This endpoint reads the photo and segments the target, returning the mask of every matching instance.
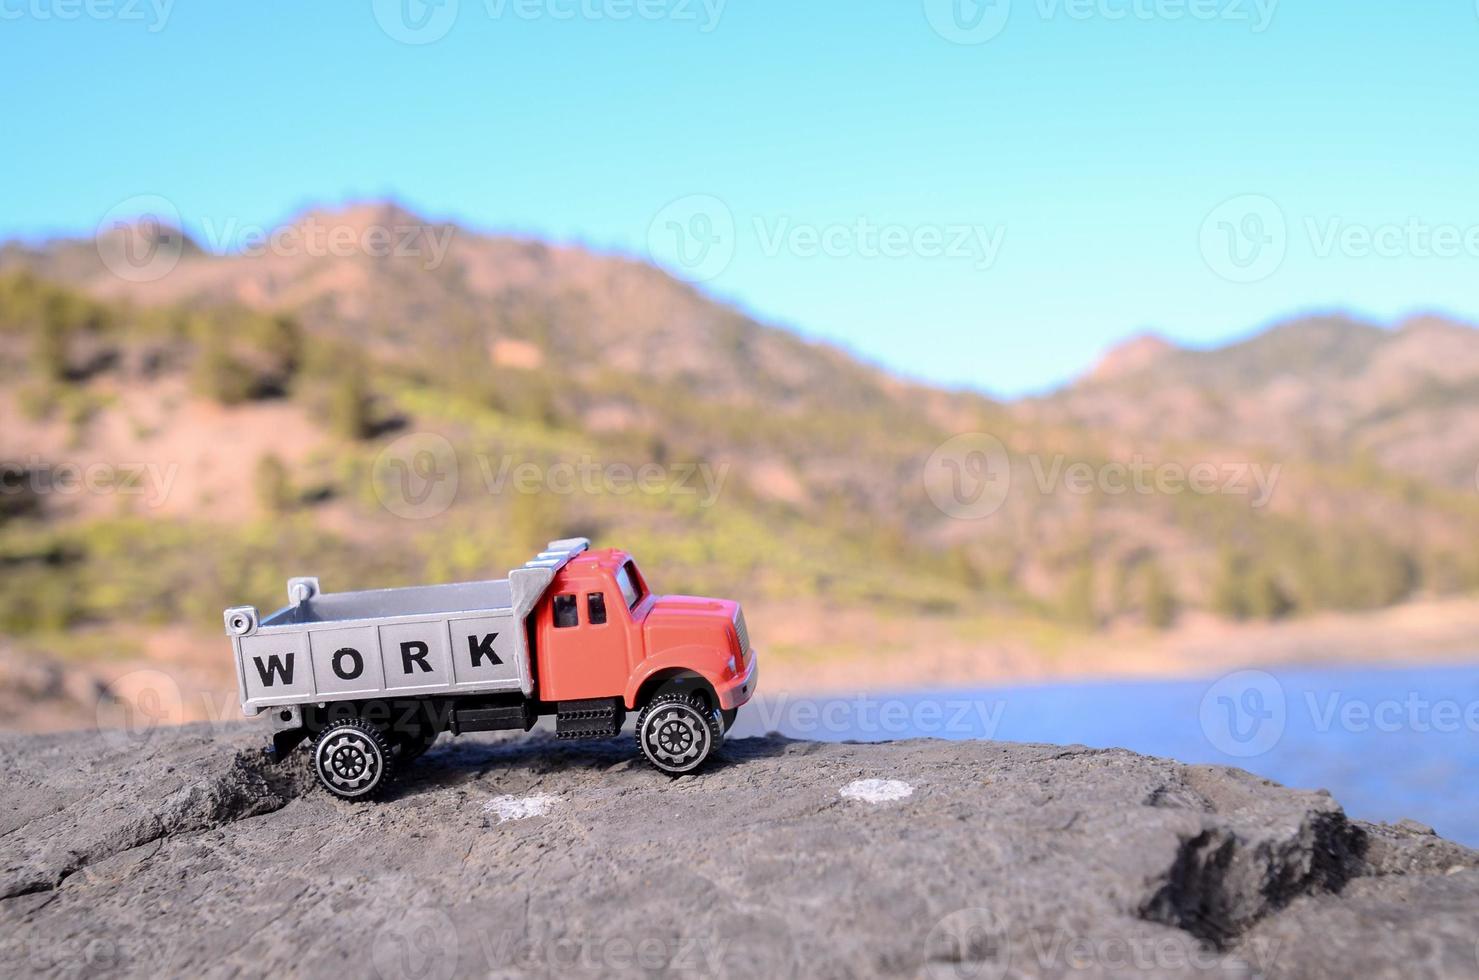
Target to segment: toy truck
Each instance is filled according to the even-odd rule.
[[[715,750],[757,684],[757,667],[740,604],[730,600],[653,595],[631,555],[617,549],[591,550],[588,539],[553,540],[539,555],[499,580],[343,593],[323,593],[316,578],[292,578],[288,583],[289,605],[263,618],[252,606],[231,607],[223,613],[236,664],[242,708],[249,717],[267,711],[273,723],[272,750],[279,759],[309,738],[314,769],[326,790],[343,799],[366,799],[385,789],[397,769],[426,751],[439,734],[531,728],[541,716],[553,715],[557,738],[606,738],[619,734],[628,711],[635,711],[637,744],[654,767],[673,776],[696,771]]]

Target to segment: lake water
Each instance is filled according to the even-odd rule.
[[[1430,825],[1445,836],[1479,848],[1479,665],[1434,667],[1247,670],[1199,680],[1082,683],[811,698],[765,695],[743,711],[732,735],[738,737],[774,730],[798,738],[875,741],[923,736],[1118,747],[1188,762],[1234,765],[1293,787],[1328,789],[1354,818],[1395,821],[1406,816]]]

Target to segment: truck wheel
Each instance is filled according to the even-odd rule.
[[[723,734],[718,713],[707,709],[702,700],[690,694],[671,693],[655,696],[639,713],[636,729],[637,738],[644,755],[658,769],[672,776],[693,772],[703,763],[722,740]]]
[[[428,726],[418,726],[414,731],[398,735],[395,748],[400,762],[409,762],[418,758],[426,752],[434,743],[439,735],[437,731]]]
[[[393,758],[389,741],[378,728],[360,719],[346,719],[335,722],[318,736],[313,747],[315,769],[320,781],[329,792],[338,797],[350,800],[368,798],[389,784],[392,775]]]

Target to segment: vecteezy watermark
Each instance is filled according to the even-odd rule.
[[[1065,927],[1024,927],[1012,934],[1003,921],[986,909],[968,908],[953,912],[936,922],[926,938],[924,976],[946,980],[995,980],[1007,976],[1100,976],[1142,973],[1157,975],[1191,973],[1242,976],[1250,971],[1263,976],[1274,967],[1281,943],[1277,940],[1256,940],[1240,945],[1235,953],[1219,950],[1216,945],[1185,933],[1170,935],[1164,930],[1079,932]]]
[[[1373,258],[1390,259],[1408,258],[1426,260],[1479,259],[1479,224],[1465,225],[1429,222],[1417,217],[1409,217],[1401,221],[1367,224],[1347,221],[1339,216],[1307,217],[1302,222],[1314,256],[1324,259],[1336,256],[1355,259]]]
[[[1254,34],[1264,33],[1271,24],[1279,0],[1032,0],[1032,11],[1042,22],[1061,19],[1073,21],[1191,21],[1228,23],[1246,27]],[[1011,13],[1013,0],[923,0],[925,18],[935,33],[949,42],[965,45],[978,45],[994,39],[1006,29]],[[1019,10],[1027,7],[1019,1]]]
[[[376,222],[341,221],[310,214],[296,222],[271,227],[241,221],[233,217],[221,219],[205,215],[198,223],[202,245],[216,255],[342,258],[358,256],[419,261],[419,265],[430,272],[443,264],[457,231],[456,226],[411,220]],[[118,278],[137,283],[157,281],[172,272],[183,256],[186,242],[181,211],[170,199],[158,195],[135,195],[110,208],[98,224],[95,233],[96,248],[105,266]]]
[[[391,40],[410,45],[422,45],[432,43],[444,37],[456,23],[459,11],[459,0],[372,0],[373,16],[381,29]]]
[[[481,931],[478,936],[479,949],[490,972],[513,969],[551,975],[586,974],[597,976],[636,972],[685,976],[715,976],[740,965],[739,961],[726,963],[727,959],[740,955],[727,940],[718,936],[618,936],[564,935],[540,941],[508,932]]]
[[[968,908],[955,911],[943,917],[934,924],[925,937],[922,975],[930,980],[1002,980],[1012,964],[1013,948],[1003,924],[990,910],[982,908]]]
[[[1222,677],[1208,688],[1201,700],[1199,718],[1204,735],[1215,748],[1232,757],[1243,758],[1263,754],[1275,746],[1282,737],[1287,719],[1287,701],[1283,687],[1278,680],[1266,672],[1257,670],[1243,670]]]
[[[1004,699],[920,696],[906,699],[877,697],[863,693],[822,698],[797,698],[784,693],[776,695],[759,695],[751,703],[749,724],[758,724],[763,732],[776,731],[794,737],[820,737],[881,740],[905,737],[938,737],[960,739],[994,738],[1008,706]]]
[[[1260,282],[1272,276],[1283,264],[1292,244],[1303,244],[1314,259],[1385,260],[1479,260],[1479,225],[1432,221],[1414,216],[1387,222],[1357,222],[1338,215],[1301,215],[1293,226],[1300,234],[1293,235],[1284,209],[1273,199],[1260,194],[1242,194],[1220,203],[1205,216],[1200,229],[1200,251],[1209,268],[1222,279],[1241,284]]]
[[[444,513],[456,500],[460,482],[460,465],[455,447],[443,436],[430,432],[418,432],[402,436],[385,447],[372,463],[370,477],[373,489],[381,505],[393,515],[410,520],[430,519]]]
[[[701,33],[711,33],[718,27],[728,0],[482,0],[487,17],[496,20],[505,19],[571,21],[577,20],[623,22],[633,21],[662,22],[693,25]]]
[[[733,213],[723,201],[711,195],[691,194],[672,201],[657,212],[648,226],[647,241],[649,257],[658,265],[691,282],[707,281],[716,277],[726,269],[734,257],[736,245],[736,227]]]
[[[996,437],[987,433],[960,433],[938,446],[926,460],[922,473],[926,493],[938,509],[947,516],[967,520],[984,518],[993,514],[1006,502],[1011,486],[1011,461],[1005,445]]]
[[[623,22],[636,21],[693,24],[700,33],[710,33],[718,27],[728,0],[481,0],[482,13],[488,20]],[[373,16],[383,32],[393,40],[410,45],[424,45],[440,40],[448,34],[459,20],[460,0],[373,0]]]
[[[219,254],[229,253],[249,257],[275,256],[316,258],[365,256],[376,258],[419,259],[422,268],[431,271],[441,267],[457,230],[452,224],[436,225],[417,221],[362,225],[324,220],[312,214],[301,221],[271,228],[261,225],[240,223],[233,218],[218,222],[209,217],[202,219],[201,227],[207,247]]]
[[[40,937],[22,939],[18,934],[0,938],[0,970],[11,976],[32,972],[74,976],[112,974],[161,975],[168,973],[179,944],[156,936],[123,938],[90,934],[90,930],[66,938]],[[86,879],[91,870],[84,867],[77,875]]]
[[[165,28],[174,5],[174,0],[0,0],[0,21],[16,21],[23,20],[71,22],[84,19],[91,20],[142,24],[149,33],[157,33]]]
[[[815,223],[801,222],[788,215],[751,214],[745,222],[739,222],[725,201],[711,194],[690,194],[668,203],[655,214],[648,227],[647,244],[650,259],[679,278],[694,282],[709,281],[725,271],[738,253],[741,227],[750,233],[756,253],[764,258],[897,260],[912,259],[964,262],[977,270],[987,270],[996,263],[1005,240],[1006,226],[958,222],[906,224],[877,222],[863,215],[845,222]]]
[[[460,957],[460,943],[455,925],[445,911],[437,907],[419,906],[409,908],[376,932],[371,944],[371,961],[378,976],[384,980],[449,980],[456,973]]]
[[[1272,497],[1282,469],[1282,463],[1265,464],[1247,460],[1199,461],[1188,464],[1178,461],[1157,461],[1136,453],[1127,461],[1111,461],[1094,464],[1082,461],[1068,463],[1062,453],[1049,458],[1031,453],[1027,458],[1040,494],[1047,495],[1061,491],[1074,495],[1101,494],[1111,496],[1130,494],[1145,496],[1189,493],[1200,496],[1221,495],[1250,497],[1249,505],[1256,510],[1266,506]]]
[[[1065,455],[1024,454],[1020,458],[1026,465],[1040,494],[1101,495],[1220,495],[1248,497],[1252,508],[1261,508],[1270,503],[1282,470],[1281,463],[1266,464],[1249,460],[1194,461],[1156,460],[1137,454],[1128,459],[1093,463],[1082,461],[1069,462]],[[1013,458],[1001,440],[986,432],[960,433],[935,448],[925,462],[921,473],[928,497],[947,516],[967,520],[987,518],[1002,507],[1010,495],[1013,479]]]
[[[602,462],[586,454],[573,462],[563,461],[547,464],[538,464],[507,455],[495,458],[481,455],[477,458],[486,493],[495,496],[508,492],[520,494],[598,495],[695,496],[699,507],[708,508],[718,500],[731,468],[729,463],[712,464],[706,461],[631,464],[626,462]]]
[[[694,461],[643,462],[601,461],[586,453],[574,461],[536,462],[512,455],[473,454],[474,471],[480,479],[482,492],[489,496],[544,494],[558,496],[665,496],[694,498],[700,508],[709,508],[718,501],[730,474],[731,464]],[[451,442],[438,434],[422,432],[400,437],[379,453],[370,471],[374,491],[382,506],[397,516],[418,521],[444,514],[458,496],[465,468]]]
[[[157,281],[170,273],[180,261],[184,248],[181,214],[172,201],[159,195],[145,194],[128,197],[108,210],[96,226],[94,238],[100,259],[115,276],[126,281],[138,283]]]
[[[1268,278],[1283,264],[1288,245],[1287,225],[1282,209],[1271,199],[1261,195],[1243,194],[1228,199],[1211,210],[1204,219],[1200,231],[1200,251],[1209,268],[1220,277],[1235,283],[1252,283]]]
[[[174,727],[188,721],[185,699],[180,686],[173,676],[161,670],[147,668],[128,672],[112,679],[98,696],[95,706],[94,724],[104,743],[113,749],[140,749],[147,745],[160,729]]]
[[[924,15],[931,28],[943,39],[960,45],[977,45],[986,43],[997,36],[1007,27],[1013,0],[923,0]]]
[[[99,496],[139,497],[151,509],[166,502],[179,470],[179,463],[135,462],[54,463],[45,461],[38,456],[33,455],[23,460],[0,460],[0,496],[16,496],[20,495],[72,497],[84,495]]]
[[[1301,690],[1295,698],[1289,697],[1285,683],[1261,670],[1241,670],[1220,678],[1208,688],[1201,701],[1200,722],[1208,741],[1221,752],[1234,757],[1250,757],[1268,752],[1280,742],[1292,712],[1299,712],[1311,731],[1321,735],[1337,731],[1357,735],[1405,732],[1442,736],[1479,734],[1479,699],[1435,698],[1414,691],[1373,698],[1336,690]]]
[[[531,971],[543,974],[582,973],[597,975],[632,972],[713,976],[721,972],[731,951],[728,941],[717,936],[615,935],[563,934],[541,938],[522,932],[481,928],[464,940],[448,911],[433,905],[415,904],[375,936],[371,946],[371,961],[380,980],[448,980],[457,974],[503,975],[508,971]]]

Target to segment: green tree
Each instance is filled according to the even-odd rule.
[[[70,365],[70,343],[68,333],[63,329],[48,323],[44,323],[37,329],[33,343],[33,370],[40,377],[48,381],[57,382],[65,381],[69,375]]]
[[[1095,576],[1092,556],[1084,554],[1069,571],[1060,600],[1060,606],[1063,619],[1075,625],[1090,629],[1098,625],[1095,601]]]
[[[335,379],[330,393],[329,418],[331,427],[338,435],[351,440],[363,440],[373,433],[373,419],[371,405],[371,395],[363,367],[357,365],[343,371]]]
[[[250,399],[254,392],[254,381],[250,370],[230,354],[218,333],[212,331],[207,333],[201,348],[197,353],[194,370],[194,381],[196,390],[223,405],[237,405]]]
[[[1227,618],[1240,620],[1251,619],[1270,620],[1286,616],[1296,608],[1296,604],[1284,587],[1275,571],[1265,562],[1256,562],[1247,555],[1225,550],[1220,558],[1219,569],[1213,585],[1212,604],[1213,611]]]
[[[1153,558],[1142,564],[1140,575],[1140,599],[1146,622],[1155,629],[1166,629],[1174,622],[1178,607],[1178,601],[1173,589],[1159,562]]]
[[[254,489],[259,506],[266,512],[272,514],[284,513],[291,509],[296,499],[293,491],[290,474],[286,466],[278,456],[268,453],[259,458],[254,475]]]

